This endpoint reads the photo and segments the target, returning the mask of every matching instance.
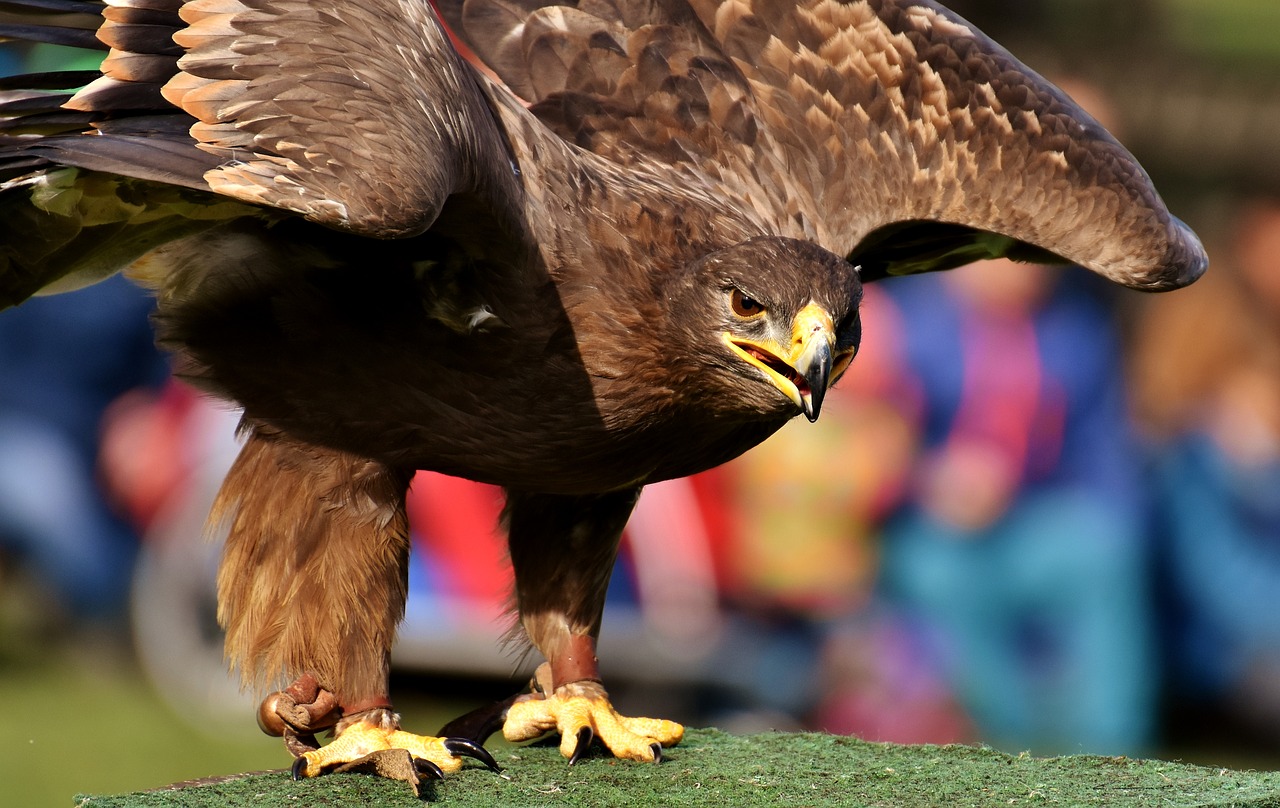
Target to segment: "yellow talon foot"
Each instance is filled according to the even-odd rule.
[[[617,758],[648,762],[660,762],[662,748],[673,746],[683,738],[684,726],[669,720],[620,716],[614,709],[603,688],[598,682],[584,681],[563,686],[547,697],[522,700],[511,705],[503,729],[504,737],[513,742],[533,739],[553,731],[561,734],[560,752],[572,764],[581,759],[594,738],[598,738]]]
[[[417,786],[418,774],[433,779],[443,778],[444,773],[458,771],[462,765],[461,756],[476,758],[493,771],[501,771],[492,757],[483,747],[465,739],[415,735],[398,729],[398,716],[386,710],[376,710],[343,728],[332,742],[322,748],[306,752],[297,758],[292,769],[294,778],[314,777],[327,772],[369,762],[369,770],[386,776],[405,780]],[[402,750],[399,756],[382,754]]]

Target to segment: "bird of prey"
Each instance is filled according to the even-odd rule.
[[[156,291],[155,329],[182,377],[244,407],[244,449],[226,479],[213,516],[230,528],[219,575],[219,609],[229,656],[251,686],[287,685],[263,700],[259,722],[297,754],[295,777],[356,765],[436,774],[457,769],[497,724],[513,740],[557,732],[571,762],[597,738],[615,757],[652,762],[682,738],[678,723],[617,714],[602,683],[595,651],[604,596],[622,528],[644,485],[710,468],[749,450],[799,413],[816,420],[828,388],[850,366],[861,337],[858,308],[862,283],[1000,256],[1076,263],[1132,288],[1161,291],[1191,283],[1207,265],[1197,237],[1168,211],[1135,159],[1075,103],[956,14],[932,0],[446,0],[11,0],[0,0],[0,36],[101,50],[99,70],[11,77],[0,84],[0,307],[123,272]],[[388,693],[389,650],[404,605],[408,546],[404,496],[414,469],[428,469],[503,486],[518,630],[545,659],[530,691],[427,737],[401,730]],[[489,69],[460,57],[450,31]]]

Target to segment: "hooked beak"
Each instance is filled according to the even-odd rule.
[[[830,315],[816,303],[811,302],[799,312],[793,322],[789,341],[784,347],[774,340],[754,341],[733,337],[727,333],[723,336],[731,349],[749,363],[761,370],[772,383],[798,406],[811,423],[818,420],[823,400],[834,375],[838,377],[852,359],[853,351],[842,352],[838,360],[835,354],[835,327]]]

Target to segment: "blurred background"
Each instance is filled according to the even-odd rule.
[[[1156,756],[1218,766],[1280,768],[1280,147],[1280,5],[1271,0],[956,0],[948,4],[1065,88],[1137,153],[1172,209],[1200,233],[1212,256],[1212,272],[1190,290],[1150,297],[1111,288],[1081,270],[984,264],[945,275],[884,282],[867,292],[864,349],[816,425],[796,424],[745,457],[711,473],[646,489],[611,589],[600,656],[620,709],[742,731],[808,728],[896,742],[984,743],[1012,752]],[[218,548],[200,537],[209,502],[235,451],[235,413],[168,379],[166,360],[151,347],[146,295],[117,278],[80,292],[32,301],[0,315],[0,701],[0,779],[17,805],[69,805],[73,793],[144,789],[183,779],[286,765],[284,749],[253,726],[253,701],[240,693],[223,666],[211,584]],[[408,615],[396,653],[393,692],[410,728],[423,731],[523,684],[533,664],[498,649],[507,576],[494,523],[501,499],[491,488],[424,473],[410,497],[415,540]],[[0,46],[4,73],[66,66],[67,52]]]

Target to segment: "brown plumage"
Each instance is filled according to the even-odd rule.
[[[1206,267],[1196,236],[1169,214],[1135,160],[1073,102],[958,17],[931,0],[584,0],[575,7],[506,0],[440,0],[440,13],[506,85],[493,82],[458,55],[425,0],[115,0],[0,1],[0,33],[102,48],[102,76],[68,98],[56,91],[86,77],[49,75],[2,80],[0,306],[91,281],[122,268],[158,292],[157,332],[188,379],[245,407],[246,448],[226,480],[215,514],[231,528],[218,586],[229,655],[251,683],[294,682],[263,705],[263,727],[285,734],[307,775],[387,747],[453,769],[469,745],[397,733],[387,691],[388,650],[404,604],[407,543],[403,499],[412,469],[431,469],[504,486],[520,623],[546,660],[537,691],[509,704],[504,730],[512,738],[559,730],[568,757],[596,734],[619,756],[649,760],[681,736],[676,724],[614,715],[593,658],[605,588],[625,520],[644,484],[706,469],[747,451],[800,411],[816,419],[825,392],[857,350],[861,282],[1006,255],[1072,261],[1136,289],[1184,286]],[[339,740],[314,752],[309,735],[336,723]],[[489,723],[482,714],[452,726],[467,734]]]

